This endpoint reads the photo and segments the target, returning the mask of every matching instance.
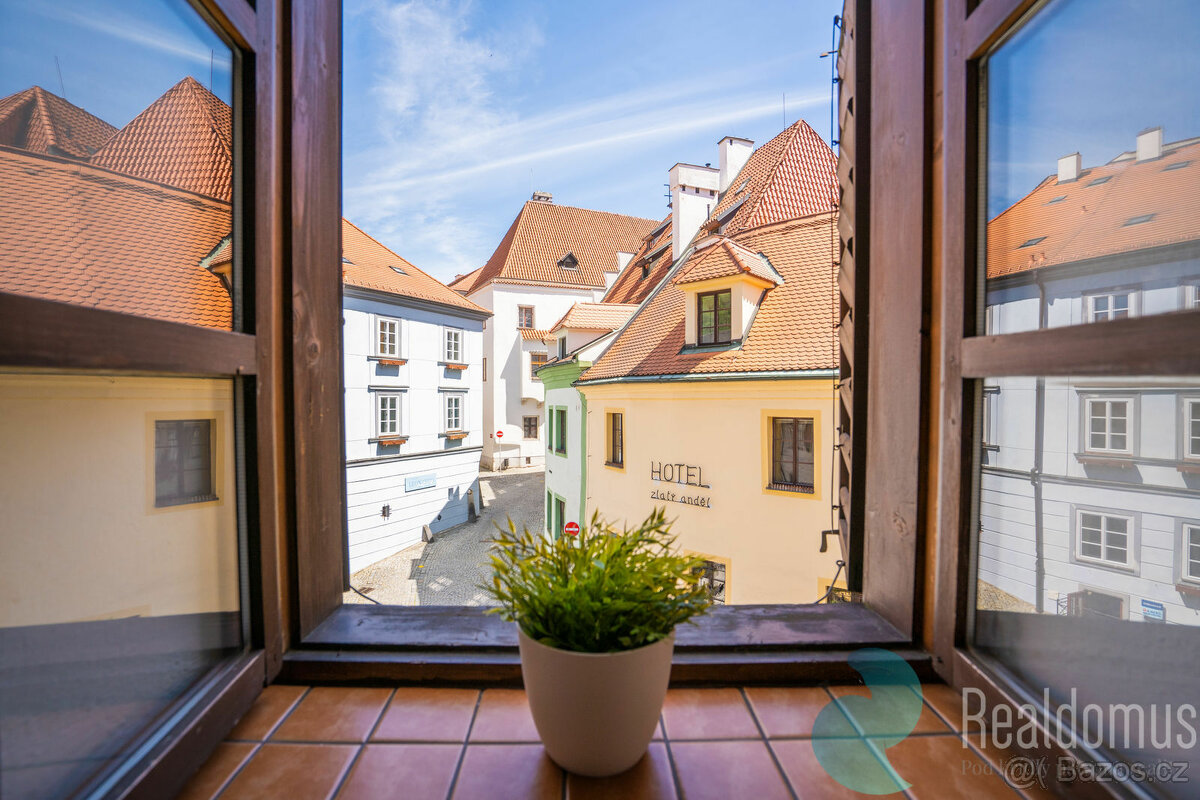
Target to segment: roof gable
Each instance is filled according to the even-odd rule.
[[[664,221],[645,238],[644,242],[604,296],[603,303],[642,303],[669,272],[673,262],[671,215],[668,215]]]
[[[115,127],[38,85],[0,99],[0,144],[23,149],[42,154],[87,159],[94,153],[117,131]]]

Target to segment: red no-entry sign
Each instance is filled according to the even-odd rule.
[[[578,535],[580,531],[580,527],[578,523],[573,521],[566,524],[565,529],[565,533],[570,536],[574,536]]]
[[[503,438],[503,431],[499,430],[495,432],[495,436],[498,440]]]

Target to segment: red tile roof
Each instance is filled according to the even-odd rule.
[[[342,228],[343,276],[345,284],[423,300],[486,314],[491,313],[467,299],[390,250],[344,218]],[[402,270],[404,274],[397,272],[396,268]]]
[[[756,150],[722,196],[710,216],[711,222],[730,217],[722,225],[722,233],[732,236],[746,229],[829,211],[834,208],[837,195],[836,158],[831,149],[805,121],[799,120]]]
[[[0,147],[0,186],[5,194],[0,204],[0,240],[6,242],[5,257],[0,260],[0,291],[226,330],[231,328],[231,299],[218,278],[200,265],[232,229],[229,203],[103,170],[77,161]]]
[[[526,341],[538,341],[543,342],[550,337],[550,331],[542,329],[521,328],[520,331],[520,337]]]
[[[576,302],[550,330],[550,334],[564,328],[607,332],[615,330],[623,325],[636,310],[638,306],[633,304],[592,303]]]
[[[186,77],[169,90],[112,137],[91,159],[91,163],[109,169],[228,201],[231,197],[232,163],[232,113],[230,107],[191,77]]]
[[[85,159],[89,158],[117,131],[115,127],[37,85],[0,100],[0,144],[23,149],[38,153]]]
[[[741,348],[704,352],[681,352],[685,344],[685,291],[673,275],[641,308],[595,364],[581,377],[582,381],[639,376],[747,372],[765,373],[835,368],[836,264],[832,251],[836,214],[826,213],[745,230],[733,238],[746,251],[764,253],[785,282],[767,291]]]
[[[660,224],[661,229],[654,236],[648,236],[631,261],[620,274],[603,298],[603,302],[639,304],[646,298],[668,273],[673,263],[671,215]]]
[[[605,274],[616,269],[618,252],[636,253],[642,240],[658,223],[651,220],[536,201],[527,201],[485,266],[451,283],[452,289],[468,294],[493,281],[499,282],[591,288],[602,288],[606,285]],[[578,269],[565,269],[557,264],[568,253],[573,253],[578,261]]]
[[[725,237],[721,237],[714,242],[703,244],[687,262],[676,275],[674,282],[679,285],[745,274],[752,275],[775,285],[780,282],[780,276],[764,261],[762,256]]]
[[[1045,267],[1200,239],[1200,141],[1191,140],[1183,144],[1165,145],[1163,158],[1138,162],[1127,157],[1085,170],[1077,180],[1059,184],[1056,174],[1046,177],[1032,192],[987,223],[987,278],[997,278]],[[1182,168],[1166,169],[1175,163],[1192,162]]]

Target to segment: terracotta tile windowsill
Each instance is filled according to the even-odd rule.
[[[190,800],[286,797],[290,800],[390,797],[518,800],[596,798],[783,798],[800,797],[848,798],[861,796],[834,782],[815,760],[810,733],[818,714],[832,704],[860,734],[863,729],[838,699],[867,692],[862,686],[671,689],[647,756],[629,772],[609,779],[586,779],[565,773],[543,753],[523,689],[473,689],[304,687],[276,685],[268,688],[180,795]],[[961,707],[958,695],[943,685],[925,686],[923,710],[915,732],[886,751],[897,771],[911,783],[910,797],[1047,798],[1048,792],[1021,793],[1005,782],[999,765],[1010,755],[979,748],[977,735],[968,743],[959,731]]]

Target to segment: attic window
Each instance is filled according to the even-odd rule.
[[[1186,161],[1175,162],[1164,167],[1162,171],[1170,171],[1184,168],[1184,167],[1188,166],[1193,162],[1190,160],[1184,160]]]
[[[342,258],[342,263],[346,264],[350,264],[352,265],[355,263],[350,260],[344,256]]]
[[[1043,236],[1039,237],[1031,238],[1018,247],[1018,249],[1030,247],[1035,245],[1041,242],[1047,237]]]
[[[394,266],[389,267],[395,272],[401,275],[406,275],[409,274],[402,269],[402,268]]]
[[[558,266],[563,269],[576,270],[578,267],[578,261],[572,253],[568,253],[557,262]]]
[[[1085,186],[1089,186],[1088,187],[1102,184],[1107,182],[1111,180],[1112,176],[1104,176],[1095,179],[1090,182]]]
[[[1155,217],[1155,213],[1151,213],[1133,217],[1127,220],[1122,226],[1128,226],[1135,225],[1147,222],[1151,220]]]
[[[740,193],[745,190],[749,182],[749,178],[745,178],[741,183],[736,190],[735,193],[736,194]]]
[[[1061,202],[1065,200],[1067,196],[1065,195],[1061,195],[1051,199],[1051,200],[1047,201],[1046,205],[1054,204]]]
[[[641,270],[642,268],[642,279],[648,278],[650,272],[650,268],[649,264],[643,264]]]

